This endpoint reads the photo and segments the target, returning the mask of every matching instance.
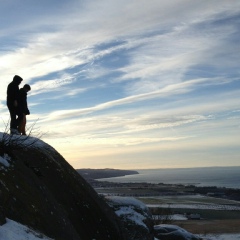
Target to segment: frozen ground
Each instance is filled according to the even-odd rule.
[[[183,239],[192,239],[193,235],[184,229],[178,226],[174,225],[164,224],[160,224],[162,225],[157,225],[154,227],[156,231],[160,230],[159,234],[161,235],[162,232],[168,232],[173,234],[172,236],[180,236],[185,238]],[[238,234],[223,234],[205,235],[194,235],[197,236],[201,237],[205,240],[240,240],[240,233]],[[158,240],[158,238],[155,238],[155,240]],[[160,238],[162,237],[160,236],[159,236]]]
[[[170,208],[176,208],[193,209],[200,209],[217,210],[223,210],[238,211],[240,210],[240,206],[226,205],[208,204],[174,204],[168,203],[170,204],[147,204],[148,207],[153,207]]]
[[[182,214],[174,214],[172,215],[156,215],[152,216],[156,219],[161,220],[169,219],[172,220],[177,220],[179,221],[184,220],[188,220],[188,218]]]
[[[142,197],[138,199],[140,199],[149,207],[173,208],[195,209],[217,210],[239,211],[240,211],[240,203],[237,201],[230,200],[226,199],[209,197],[210,196],[205,196],[197,194],[198,195],[192,195],[172,196],[150,197]]]
[[[34,231],[25,226],[18,223],[9,219],[7,219],[7,223],[2,226],[0,226],[0,239],[5,240],[40,240],[38,239],[45,240],[54,240],[47,237],[40,233],[37,233]],[[201,236],[205,238],[205,240],[240,240],[240,233],[238,234],[225,234],[217,235],[219,234],[211,235],[203,235]],[[154,239],[158,240],[157,238]]]
[[[211,235],[203,236],[201,237],[205,237],[206,240],[240,240],[240,233],[238,234],[227,234],[215,235]]]

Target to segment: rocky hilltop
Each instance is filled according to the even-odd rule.
[[[57,151],[47,144],[37,138],[4,134],[0,134],[0,239],[6,240],[21,239],[28,239],[36,240],[40,239],[71,240],[149,240],[157,239],[166,240],[172,239],[177,240],[195,240],[200,239],[175,226],[153,226],[152,216],[148,208],[141,202],[133,198],[111,197],[106,197],[100,196],[80,174],[74,169],[67,162]]]
[[[42,141],[31,137],[15,137],[5,134],[1,134],[0,139],[0,214],[0,223],[4,224],[5,217],[37,230],[54,239],[65,240],[69,240],[108,239],[121,240],[125,239],[124,232],[118,219],[114,212],[98,194],[93,189],[64,159],[61,155],[50,146]]]

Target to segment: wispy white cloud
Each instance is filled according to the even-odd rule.
[[[139,78],[143,79],[143,82],[139,81],[132,85],[132,89],[138,89],[140,94],[143,90],[138,85],[150,86],[150,90],[167,81],[178,81],[191,64],[195,64],[200,51],[203,46],[207,51],[210,46],[210,38],[216,40],[216,34],[209,31],[203,35],[197,34],[198,28],[195,32],[190,30],[192,26],[181,23],[178,28],[175,26],[169,33],[158,36],[154,38],[136,39],[134,28],[144,35],[148,28],[154,29],[158,26],[164,28],[174,26],[175,22],[170,18],[164,18],[167,16],[163,12],[169,13],[174,12],[178,9],[187,6],[186,10],[182,13],[178,13],[178,17],[184,21],[196,14],[196,9],[192,7],[188,14],[183,15],[185,11],[189,10],[189,1],[177,2],[175,6],[164,1],[156,1],[152,4],[148,4],[144,1],[129,4],[120,3],[124,8],[117,7],[115,3],[111,5],[108,1],[103,2],[99,5],[91,1],[82,8],[78,8],[74,5],[75,9],[79,9],[76,13],[72,12],[71,3],[67,8],[67,14],[63,21],[56,14],[51,17],[57,21],[51,21],[52,25],[61,26],[65,26],[61,28],[57,27],[54,32],[46,32],[38,33],[30,31],[26,39],[24,39],[25,46],[3,55],[0,59],[2,69],[3,77],[7,79],[12,75],[14,69],[19,69],[19,74],[30,80],[35,77],[43,76],[53,72],[60,71],[80,64],[87,63],[105,55],[120,49],[127,49],[139,46],[136,51],[131,51],[132,64],[120,70],[126,73],[122,78],[124,79]],[[127,44],[94,53],[93,47],[97,44],[111,41],[119,37],[123,39],[130,36],[129,32],[135,40],[130,38]],[[223,6],[213,9],[205,10],[203,15],[199,15],[191,22],[202,21],[206,21],[206,17],[212,17],[213,12],[216,16],[217,13],[223,11]],[[92,69],[89,76],[99,76],[104,73],[101,71],[96,72]],[[206,3],[198,3],[199,13],[203,9]],[[231,9],[231,5],[224,3],[224,11]],[[80,15],[79,10],[84,10],[82,17],[72,17],[76,14]],[[109,11],[107,15],[105,11],[103,16],[101,13],[105,6]],[[93,14],[98,20],[91,24]],[[103,22],[105,23],[104,30],[99,31],[102,27]],[[159,8],[167,10],[159,12]],[[121,18],[123,13],[125,13],[125,18]],[[90,25],[92,26],[90,29],[85,27]],[[207,5],[214,6],[213,2]],[[125,28],[120,30],[119,25]],[[138,6],[144,6],[144,10],[141,8]],[[134,9],[138,9],[138,11],[131,11]],[[43,23],[49,21],[48,18]],[[71,14],[68,20],[67,16]],[[110,21],[111,18],[116,21]],[[69,36],[75,36],[71,39]],[[174,40],[178,37],[178,41]]]
[[[31,85],[33,90],[31,94],[32,95],[34,95],[42,93],[51,91],[55,91],[60,90],[63,86],[68,85],[75,81],[75,78],[71,75],[67,74],[63,74],[63,75],[59,77],[61,78],[50,80],[39,81]]]
[[[125,146],[126,153],[137,157],[138,145],[147,152],[158,151],[156,147],[159,143],[169,149],[187,149],[189,144],[195,149],[201,143],[205,146],[200,134],[201,130],[210,140],[217,139],[217,132],[222,136],[225,128],[231,128],[230,123],[236,128],[237,117],[229,115],[221,118],[226,112],[238,111],[239,107],[239,43],[239,17],[240,2],[233,0],[226,1],[222,0],[203,1],[181,0],[172,1],[159,0],[109,1],[56,1],[50,2],[45,0],[34,4],[29,0],[18,2],[10,0],[2,3],[0,11],[0,34],[1,38],[0,57],[1,78],[0,85],[0,110],[4,120],[8,115],[5,103],[7,85],[16,73],[24,78],[24,83],[30,83],[33,89],[29,95],[30,107],[34,109],[33,114],[28,117],[29,124],[39,118],[38,124],[46,131],[50,130],[48,139],[55,143],[63,138],[70,142],[69,149],[73,144],[76,150],[83,145],[87,150],[113,147],[114,151],[105,153],[111,157],[118,145]],[[48,102],[59,101],[59,96],[65,96],[65,105],[62,111],[61,106],[48,108]],[[76,97],[83,94],[87,101],[78,106]],[[215,138],[204,133],[204,128],[211,130]],[[118,59],[117,63],[111,62],[113,58]],[[45,115],[37,114],[41,110]],[[223,145],[223,140],[219,140],[219,144]],[[45,94],[43,99],[40,94]]]
[[[234,26],[218,26],[213,30],[208,28],[206,29],[199,27],[199,24],[206,24],[207,20],[205,19],[201,19],[202,22],[194,23],[184,27],[175,29],[171,32],[163,35],[157,35],[145,40],[144,44],[131,51],[130,56],[130,62],[127,66],[119,69],[125,74],[117,80],[123,80],[127,81],[132,80],[127,87],[128,94],[148,92],[160,87],[185,80],[187,74],[191,69],[193,67],[204,65],[210,67],[218,67],[220,72],[222,68],[226,68],[226,60],[223,58],[219,60],[219,56],[232,52],[232,58],[228,58],[232,63],[231,67],[236,67],[236,61],[239,57],[237,54],[238,50],[238,46],[232,47],[232,50],[230,51],[224,47],[226,39],[232,34],[237,32],[237,24]],[[202,72],[203,75],[207,73]]]
[[[151,99],[156,98],[160,98],[179,95],[184,94],[190,92],[195,89],[196,85],[200,85],[204,86],[209,85],[217,85],[222,84],[227,80],[218,78],[216,79],[198,79],[187,81],[180,83],[169,85],[161,89],[151,92],[136,95],[127,97],[120,99],[107,102],[99,104],[95,106],[87,108],[76,109],[64,110],[60,110],[49,114],[49,119],[53,120],[57,120],[74,117],[81,116],[95,112],[115,107],[121,105],[131,104],[137,102]],[[225,101],[228,102],[228,100]]]
[[[161,108],[160,105],[158,112],[153,108],[146,106],[134,111],[127,110],[118,111],[117,115],[111,112],[88,116],[77,117],[79,113],[78,110],[65,112],[64,119],[63,118],[63,112],[55,112],[45,116],[45,118],[41,117],[39,124],[43,126],[50,126],[54,125],[54,129],[62,129],[64,126],[69,126],[69,129],[64,128],[64,132],[61,131],[61,135],[68,136],[76,135],[76,128],[83,138],[91,138],[98,137],[98,135],[107,136],[111,139],[111,136],[114,136],[144,133],[144,136],[151,136],[150,130],[161,130],[161,134],[166,134],[170,130],[177,128],[187,132],[189,131],[183,126],[196,125],[201,122],[210,122],[214,123],[216,118],[223,118],[221,112],[222,110],[227,111],[227,109],[238,109],[239,103],[235,100],[229,99],[222,102],[220,98],[215,101],[210,101],[207,98],[204,103],[201,98],[186,105],[186,103],[180,107],[176,104],[176,106],[169,109]],[[236,99],[239,93],[236,92]],[[190,136],[191,134],[186,134]]]

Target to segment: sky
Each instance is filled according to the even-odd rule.
[[[26,0],[19,1],[9,0],[0,0],[0,131],[5,131],[9,118],[9,113],[6,104],[6,90],[15,73],[23,78],[20,88],[25,84],[30,84],[32,89],[28,94],[28,103],[31,114],[27,118],[27,129],[34,136],[38,136],[53,147],[75,168],[108,168],[131,169],[160,168],[180,168],[218,166],[240,166],[240,23],[240,0],[203,0],[199,1],[187,0],[131,0],[67,0],[38,1]]]

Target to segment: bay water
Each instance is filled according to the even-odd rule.
[[[178,184],[188,185],[203,186],[211,186],[231,188],[235,188],[240,189],[240,165],[235,167],[214,167],[192,168],[186,168],[164,169],[143,169],[139,170],[135,169],[140,174],[128,175],[121,177],[108,178],[98,179],[102,181],[119,182],[123,183],[132,182],[138,182],[136,183],[143,182],[151,183]]]

